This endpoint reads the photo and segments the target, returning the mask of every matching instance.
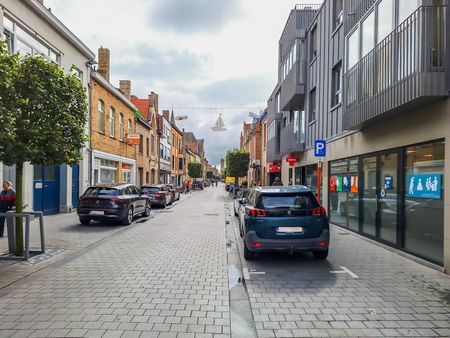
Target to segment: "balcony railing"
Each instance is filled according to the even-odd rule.
[[[356,129],[360,127],[367,121],[387,111],[398,110],[408,104],[421,99],[431,99],[448,95],[448,89],[447,14],[447,6],[422,6],[417,10],[344,75],[345,102],[344,125],[345,129]]]

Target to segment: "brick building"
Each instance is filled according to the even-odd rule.
[[[136,183],[136,162],[137,150],[135,146],[131,145],[127,142],[128,135],[135,133],[136,129],[135,122],[135,116],[137,109],[127,97],[110,83],[110,51],[106,48],[100,48],[98,51],[98,71],[92,71],[90,83],[91,93],[91,112],[90,116],[91,122],[92,158],[93,163],[92,168],[92,184],[102,183],[125,182]]]
[[[175,186],[179,187],[184,185],[185,180],[184,167],[183,140],[183,133],[176,125],[174,115],[172,110],[170,119],[171,127],[171,137],[172,141],[171,148],[172,155],[171,179],[171,183]]]

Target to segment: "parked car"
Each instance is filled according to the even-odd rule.
[[[329,222],[325,210],[319,203],[310,189],[303,186],[278,186],[276,187],[255,187],[249,190],[246,198],[237,200],[243,205],[240,212],[240,234],[244,242],[244,259],[249,260],[255,258],[255,253],[275,251],[292,253],[298,251],[311,251],[316,259],[327,259],[330,239],[329,228]]]
[[[151,204],[149,198],[136,186],[129,184],[100,184],[88,188],[85,192],[79,199],[79,205],[77,209],[77,213],[82,224],[89,224],[91,220],[102,221],[118,221],[125,225],[130,225],[134,217],[138,215],[149,216],[151,211]]]
[[[239,212],[242,207],[243,207],[242,203],[239,202],[240,199],[244,199],[247,197],[248,189],[246,188],[241,188],[237,194],[237,200],[236,198],[233,202],[234,206],[234,215],[237,216],[239,215]]]
[[[192,184],[192,190],[202,190],[204,189],[203,185],[201,181],[194,181]]]
[[[166,186],[171,194],[171,204],[176,201],[180,200],[180,190],[175,187],[171,184],[166,184]]]
[[[144,194],[148,196],[152,206],[155,205],[165,208],[167,205],[172,204],[172,193],[170,192],[168,187],[164,184],[159,184],[161,185],[150,185],[142,186],[141,188]]]

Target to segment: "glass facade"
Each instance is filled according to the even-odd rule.
[[[439,264],[443,264],[444,196],[444,181],[445,141],[439,141],[419,145],[409,146],[368,155],[329,162],[329,212],[330,222],[342,226]]]

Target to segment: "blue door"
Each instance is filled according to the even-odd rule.
[[[36,211],[42,211],[46,214],[55,214],[59,212],[59,190],[60,166],[34,166],[33,195],[33,209]]]
[[[79,165],[76,165],[72,166],[72,204],[73,208],[77,208],[78,207],[79,195]]]

